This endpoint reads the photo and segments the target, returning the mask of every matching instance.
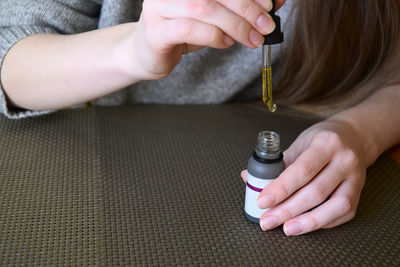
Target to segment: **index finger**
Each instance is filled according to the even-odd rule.
[[[159,16],[166,19],[189,18],[208,24],[216,26],[229,36],[242,44],[252,48],[255,48],[263,44],[264,40],[262,33],[269,33],[274,29],[275,25],[269,14],[263,11],[259,5],[249,0],[241,0],[235,1],[219,0],[229,3],[230,7],[228,8],[221,3],[215,0],[174,0],[172,4],[159,0],[154,2]],[[246,14],[237,15],[234,10],[239,11]],[[261,22],[262,27],[254,27],[258,25],[257,21]],[[265,18],[259,20],[260,16]]]
[[[217,0],[219,3],[239,16],[245,20],[262,34],[265,35],[273,31],[274,27],[275,27],[274,22],[266,10],[264,10],[262,6],[252,1],[246,0],[237,0],[233,1],[229,0]],[[271,9],[272,7],[272,2],[265,0],[263,1],[268,4],[268,8]]]
[[[332,157],[333,152],[320,144],[311,144],[299,157],[280,174],[278,178],[271,182],[261,193],[258,198],[258,204],[259,208],[264,209],[272,207],[286,199],[299,189],[311,181],[329,162]]]

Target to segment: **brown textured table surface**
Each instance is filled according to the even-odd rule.
[[[316,266],[333,265],[400,266],[400,167],[389,154],[384,154],[368,171],[368,176],[356,217],[350,222],[334,229],[327,229],[296,237],[286,237],[280,227],[263,233],[258,226],[247,221],[243,215],[244,187],[239,175],[254,147],[257,133],[262,130],[274,130],[280,133],[284,148],[288,146],[304,128],[312,124],[316,120],[284,112],[273,114],[245,105],[236,104],[215,106],[141,106],[68,110],[41,117],[15,121],[0,118],[0,265],[92,265],[103,266],[126,265],[227,265],[293,265]]]

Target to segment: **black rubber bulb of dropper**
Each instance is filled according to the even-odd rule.
[[[269,34],[264,37],[264,45],[270,45],[275,44],[282,43],[284,39],[284,35],[281,31],[281,27],[280,18],[279,16],[275,15],[275,0],[272,0],[273,7],[269,13],[274,21],[276,25],[276,26],[273,32]]]

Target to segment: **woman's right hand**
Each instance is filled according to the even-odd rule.
[[[275,25],[268,12],[272,7],[272,0],[237,0],[233,1],[227,0],[144,0],[141,17],[136,26],[134,50],[135,65],[142,67],[141,76],[145,80],[159,79],[168,75],[179,62],[183,55],[206,46],[221,49],[230,47],[236,41],[250,48],[256,48],[263,44],[263,36],[273,31]],[[277,7],[281,6],[284,1],[277,1]]]
[[[159,79],[169,74],[184,54],[206,46],[217,48],[226,48],[232,45],[234,40],[253,48],[262,44],[263,35],[273,31],[274,25],[267,12],[271,7],[271,0],[145,0],[139,22],[118,25],[75,34],[34,34],[19,41],[12,46],[4,59],[1,70],[2,86],[7,97],[9,106],[32,110],[43,110],[58,109],[75,105],[104,96],[143,80]],[[284,0],[279,0],[276,6],[280,7]],[[58,9],[64,9],[60,3]],[[44,20],[42,25],[47,25]],[[55,7],[49,6],[49,10]]]

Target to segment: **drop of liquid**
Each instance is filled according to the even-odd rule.
[[[268,103],[268,108],[271,112],[275,112],[277,109],[277,105],[276,104]]]

